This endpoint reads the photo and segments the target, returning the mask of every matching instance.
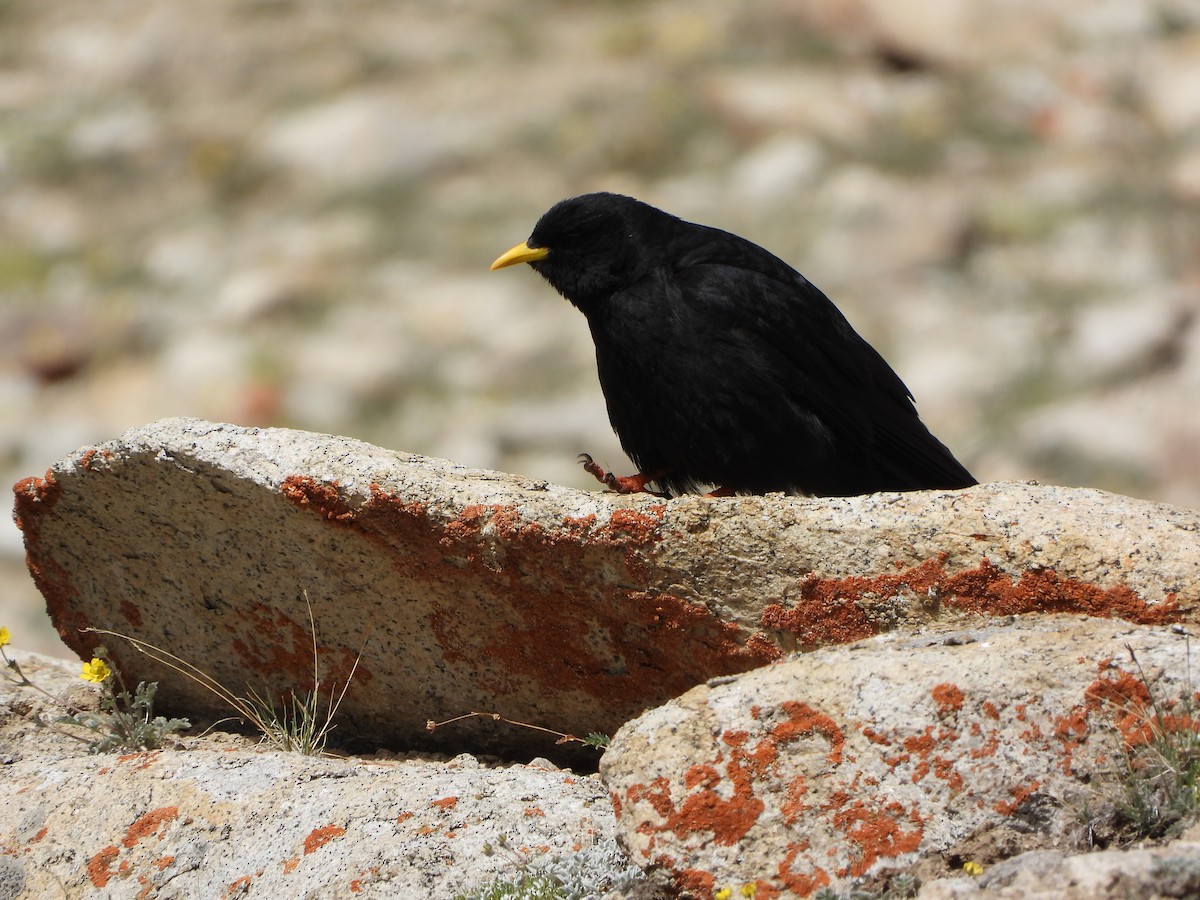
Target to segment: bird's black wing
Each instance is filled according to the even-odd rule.
[[[694,230],[675,252],[673,279],[687,303],[697,305],[699,313],[716,328],[722,328],[759,348],[770,357],[769,366],[796,405],[811,410],[833,433],[842,447],[867,459],[877,482],[899,489],[939,486],[956,487],[974,483],[974,479],[920,421],[907,387],[876,350],[859,335],[832,302],[821,291],[783,261],[749,241],[715,229],[693,226]]]

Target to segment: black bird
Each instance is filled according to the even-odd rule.
[[[717,485],[716,495],[778,491],[824,496],[971,486],[976,481],[919,419],[906,385],[824,294],[790,266],[756,244],[720,229],[689,223],[628,196],[596,192],[561,201],[541,217],[528,240],[498,257],[492,270],[526,262],[585,315],[594,341],[599,375],[612,426],[640,474],[619,479],[605,473],[584,453],[585,467],[616,490],[637,492],[653,481],[670,496]]]

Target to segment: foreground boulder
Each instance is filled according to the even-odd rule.
[[[1195,727],[1188,637],[1174,630],[1091,619],[1036,616],[962,632],[919,637],[898,633],[839,648],[826,648],[692,690],[621,728],[601,763],[601,773],[612,794],[622,842],[642,864],[667,870],[682,893],[699,899],[754,883],[758,896],[809,896],[826,886],[842,892],[864,878],[911,868],[926,860],[925,873],[948,876],[966,860],[990,865],[1023,849],[1087,846],[1086,832],[1113,811],[1130,778],[1128,753],[1151,752],[1156,729],[1177,730],[1176,746]]]
[[[1046,651],[1049,632],[1073,649],[1074,631],[1090,653],[1106,632],[1135,646],[1158,699],[1170,702],[1186,659],[1185,641],[1175,633],[1064,617],[1042,624],[1033,617],[1003,628],[902,640],[896,635],[865,649],[819,649],[803,678],[853,674],[855,653],[890,665],[843,687],[854,698],[898,684],[928,660],[944,672],[953,656],[962,705],[948,686],[924,696],[920,677],[884,709],[870,745],[845,721],[812,719],[812,728],[762,730],[764,707],[744,740],[735,730],[721,732],[723,760],[713,762],[713,736],[690,728],[701,709],[690,699],[668,707],[696,741],[678,772],[666,771],[643,747],[653,716],[620,732],[606,770],[637,860],[653,869],[645,878],[621,850],[605,786],[540,761],[527,766],[492,766],[464,754],[451,759],[387,756],[330,760],[282,753],[221,732],[179,738],[159,752],[92,755],[63,729],[35,725],[61,715],[64,703],[94,705],[96,697],[78,681],[79,666],[18,653],[21,670],[62,702],[0,678],[0,898],[168,898],[262,896],[386,898],[401,896],[513,896],[525,876],[557,878],[565,896],[631,900],[660,900],[684,890],[728,887],[735,898],[751,883],[757,896],[781,898],[819,890],[821,867],[834,885],[846,882],[836,867],[884,871],[915,859],[921,899],[942,900],[970,897],[1055,900],[1200,896],[1200,828],[1167,845],[1078,854],[1105,809],[1124,789],[1106,776],[1120,769],[1122,745],[1140,740],[1145,699],[1122,644],[1114,665],[1098,672],[1082,703],[1043,662],[1019,651],[1007,665],[1043,671],[1046,681],[1030,704],[1030,681],[1009,675],[986,685],[997,718],[978,702],[978,666],[1001,672],[1015,642]],[[1070,776],[1056,772],[1023,799],[1010,795],[989,817],[979,804],[1045,773],[1042,751],[1061,765],[1071,745]],[[1081,778],[1095,762],[1090,744],[1111,729],[1115,756],[1088,785]],[[803,681],[792,696],[823,703],[839,688]],[[802,878],[814,855],[796,836],[824,846],[833,830],[844,838]],[[732,681],[722,699],[743,701],[758,673]],[[877,879],[862,896],[911,896]],[[784,815],[768,787],[789,772]],[[1059,788],[1079,799],[1074,837]],[[833,725],[844,729],[840,761],[829,763]],[[709,852],[673,857],[686,837],[696,848],[707,837]],[[709,702],[712,721],[733,724],[731,710]],[[649,813],[634,785],[641,782],[662,809]],[[992,735],[1011,735],[1016,721],[1026,726],[1013,743],[991,743]],[[1070,721],[1063,738],[1045,733],[1046,721]],[[896,777],[851,774],[880,770],[880,759],[899,770]],[[795,778],[807,767],[820,769],[802,792]],[[966,859],[983,865],[978,878],[962,873]],[[797,843],[779,860],[768,855],[787,841]],[[944,711],[932,733],[926,734],[932,708]],[[730,846],[723,840],[749,825],[745,837]],[[746,853],[746,862],[730,862],[732,845]],[[911,722],[904,722],[904,702],[916,703]],[[931,819],[916,824],[907,813],[914,808]],[[659,866],[643,851],[655,840]],[[666,756],[678,754],[678,741],[667,741]],[[642,753],[645,772],[631,772]],[[834,701],[837,709],[865,704]]]
[[[362,745],[494,752],[517,758],[556,752],[543,733],[475,716],[430,732],[425,725],[478,710],[576,735],[612,731],[630,718],[709,678],[748,671],[794,650],[852,641],[900,626],[1035,611],[1116,616],[1143,624],[1189,619],[1200,591],[1200,514],[1093,491],[1016,484],[839,499],[770,497],[663,500],[578,491],[383,449],[345,438],[173,418],[129,432],[116,441],[75,452],[45,474],[16,485],[16,518],[25,536],[29,565],[63,641],[85,659],[103,642],[129,680],[159,681],[163,711],[221,717],[229,712],[206,688],[120,639],[86,630],[108,629],[163,649],[199,667],[235,694],[282,696],[312,688],[314,629],[322,689],[347,690],[339,718],[339,739]]]
[[[10,900],[64,896],[156,900],[233,897],[454,897],[457,893],[494,882],[519,882],[523,873],[551,872],[595,897],[613,889],[617,898],[659,896],[613,842],[613,815],[606,791],[595,777],[582,777],[549,764],[490,766],[465,753],[451,759],[381,757],[334,759],[280,752],[222,733],[182,738],[163,751],[92,754],[67,732],[89,735],[80,728],[35,726],[34,721],[54,721],[64,710],[45,696],[0,677],[0,897]],[[22,671],[47,692],[75,703],[89,694],[62,662],[19,654]]]

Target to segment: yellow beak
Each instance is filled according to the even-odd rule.
[[[544,259],[550,252],[545,248],[533,248],[523,242],[505,252],[492,263],[490,267],[491,271],[521,263],[532,262]]]

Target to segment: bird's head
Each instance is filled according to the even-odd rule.
[[[669,218],[663,213],[635,199],[610,193],[593,193],[564,200],[555,205],[541,217],[527,240],[504,253],[491,264],[492,270],[527,262],[567,299],[585,312],[608,296],[641,278],[653,262],[645,234],[647,225],[655,216]]]

